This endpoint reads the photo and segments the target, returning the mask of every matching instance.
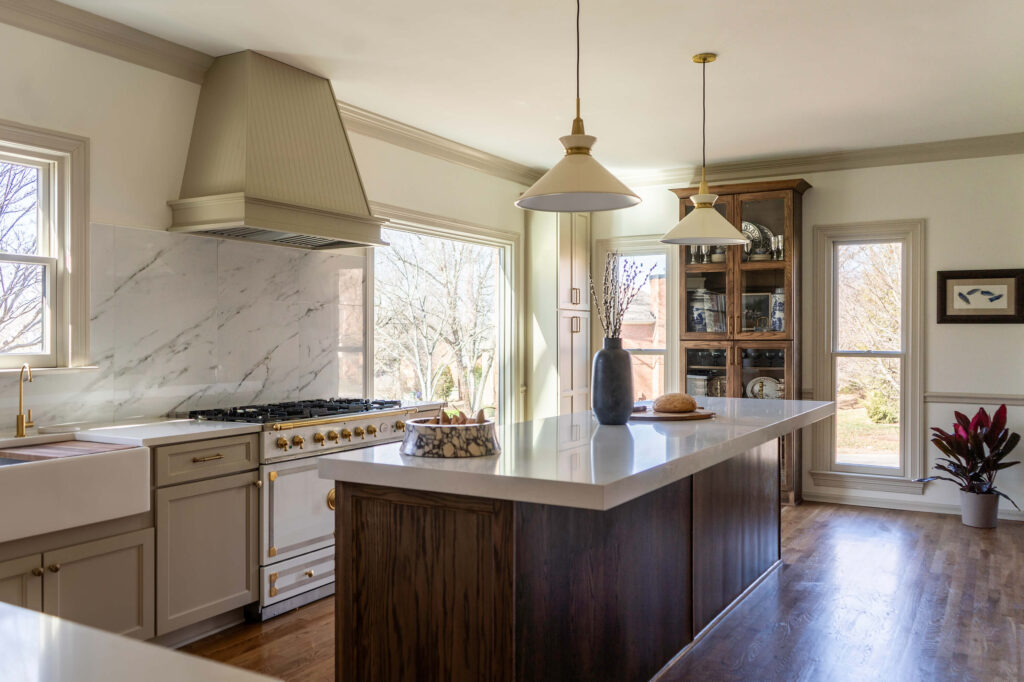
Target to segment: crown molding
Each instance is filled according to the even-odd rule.
[[[404,148],[528,186],[532,185],[546,171],[529,167],[451,140],[339,100],[337,103],[347,131],[366,135]]]
[[[201,83],[204,75],[213,60],[211,56],[120,23],[53,0],[0,0],[0,21],[7,24],[196,83]]]
[[[717,183],[777,176],[800,176],[810,173],[941,161],[1018,154],[1024,153],[1024,132],[1016,133],[866,149],[794,156],[784,156],[707,166],[707,174]],[[687,186],[699,184],[700,166],[686,166],[672,169],[619,174],[619,178],[628,185],[639,186],[672,185]]]

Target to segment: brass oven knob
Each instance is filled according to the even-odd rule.
[[[330,430],[327,434],[327,439],[328,439],[334,442],[338,442],[339,438],[338,432],[334,430]]]
[[[315,574],[314,569],[310,569],[304,572],[304,574],[309,578],[313,578]]]
[[[347,428],[343,428],[340,433],[341,438],[348,440],[350,440],[352,436],[352,432],[348,429]]]
[[[283,437],[279,437],[276,442],[277,448],[287,450],[288,448],[288,443],[287,439]]]
[[[358,437],[362,438],[365,436],[365,432],[363,428],[357,426],[354,430],[354,435]]]
[[[299,435],[295,435],[292,439],[292,444],[301,448],[303,447],[304,442],[304,438]]]
[[[405,422],[401,420],[399,420],[394,423],[395,430],[400,432],[405,430]]]
[[[332,488],[328,493],[326,500],[327,507],[331,510],[336,510],[336,489]]]
[[[371,436],[373,436],[377,434],[377,429],[376,427],[372,425],[368,425],[366,428],[366,433]]]
[[[313,435],[314,442],[320,445],[323,445],[325,441],[325,436],[321,433],[318,432]]]

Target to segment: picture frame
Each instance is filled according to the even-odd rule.
[[[937,323],[1024,323],[1024,269],[992,269],[986,270],[937,271]]]

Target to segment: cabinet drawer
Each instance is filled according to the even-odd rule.
[[[257,434],[222,438],[159,447],[155,448],[154,463],[156,485],[159,487],[254,469],[258,466],[258,445]]]
[[[292,597],[314,588],[334,582],[335,578],[335,547],[332,546],[262,568],[261,578],[262,602],[264,606]]]

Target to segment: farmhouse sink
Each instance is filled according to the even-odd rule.
[[[22,538],[145,512],[150,509],[150,461],[149,448],[68,441],[65,435],[46,438],[34,438],[25,446],[25,439],[0,441],[0,542]]]

